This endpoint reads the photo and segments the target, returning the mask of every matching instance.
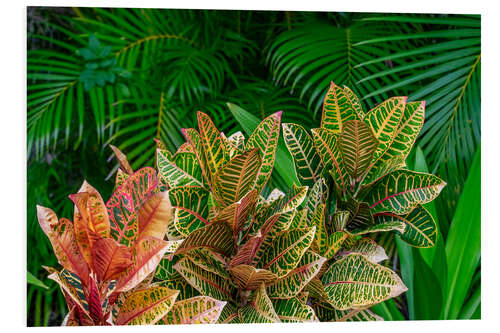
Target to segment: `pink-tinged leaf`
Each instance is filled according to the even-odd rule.
[[[111,236],[121,244],[126,245],[131,248],[138,235],[138,222],[137,220],[139,209],[154,191],[157,185],[157,180],[156,171],[148,166],[139,170],[135,173],[127,178],[124,182],[112,195],[106,204],[111,224]]]
[[[132,249],[132,264],[119,276],[117,283],[117,291],[122,292],[127,291],[135,287],[151,273],[154,272],[161,259],[168,249],[169,245],[166,241],[150,237],[146,237],[137,242]]]
[[[163,319],[163,322],[167,324],[212,324],[216,323],[220,316],[224,307],[227,302],[222,301],[206,296],[197,296],[188,299],[175,302],[172,308]]]
[[[159,239],[163,239],[167,230],[168,225],[172,218],[172,207],[169,198],[168,192],[160,192],[152,195],[139,210],[138,221],[139,233],[138,240],[151,236]]]
[[[258,193],[256,189],[254,189],[246,194],[241,200],[232,204],[225,208],[214,218],[213,222],[225,222],[233,229],[233,233],[235,237],[239,234],[248,218],[252,210],[255,206],[256,198],[257,200]]]
[[[96,274],[99,281],[108,281],[116,278],[128,267],[132,264],[132,259],[130,249],[124,245],[121,245],[114,240],[109,238],[102,238],[95,242],[92,248],[92,257],[93,269]]]
[[[88,300],[89,312],[90,316],[94,322],[95,323],[99,325],[103,322],[103,314],[102,307],[100,299],[99,290],[98,292],[97,286],[94,280],[92,278],[89,285]]]
[[[58,220],[57,216],[51,209],[40,206],[37,205],[37,213],[39,224],[51,242],[54,252],[59,262],[63,267],[79,276],[86,285],[88,283],[89,271],[87,264],[78,248],[72,222],[64,218]]]

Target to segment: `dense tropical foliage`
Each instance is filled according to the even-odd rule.
[[[111,194],[115,183],[108,179],[118,171],[118,164],[107,164],[106,160],[111,154],[108,144],[115,144],[126,153],[134,170],[155,165],[156,145],[150,138],[159,139],[172,154],[184,142],[179,128],[194,128],[199,108],[208,113],[218,128],[229,135],[241,130],[249,137],[262,119],[283,109],[283,122],[299,124],[306,129],[320,127],[322,102],[331,81],[348,86],[359,96],[362,109],[367,110],[393,96],[408,96],[407,104],[417,100],[425,100],[425,121],[415,147],[405,158],[409,169],[435,174],[448,183],[436,201],[421,205],[436,221],[436,245],[429,249],[409,247],[391,232],[374,236],[390,258],[381,263],[399,273],[409,290],[401,296],[376,305],[371,309],[386,319],[478,318],[480,314],[480,124],[480,74],[481,68],[480,17],[471,15],[443,15],[285,12],[70,8],[29,8],[28,15],[28,272],[28,321],[32,325],[59,324],[67,311],[63,297],[41,268],[42,264],[55,265],[50,243],[37,226],[35,204],[50,207],[63,216],[73,216],[74,204],[65,196],[78,190],[84,178],[108,198]],[[266,199],[275,186],[286,193],[299,179],[288,172],[295,166],[281,137],[277,145],[275,171],[261,193]]]

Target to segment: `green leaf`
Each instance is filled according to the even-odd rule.
[[[294,165],[296,174],[302,185],[312,187],[317,180],[319,180],[322,168],[322,163],[320,158],[316,151],[313,140],[303,127],[299,125],[290,123],[283,123],[283,136],[287,147],[294,160]]]
[[[238,310],[238,314],[244,323],[268,323],[281,322],[273,307],[273,305],[267,294],[263,283],[261,285],[254,293],[252,297],[250,302],[245,306]]]
[[[159,150],[157,150],[157,165],[159,176],[171,187],[190,185],[202,186],[200,166],[197,161],[194,153],[186,153],[176,154],[175,159],[171,161]]]
[[[314,310],[309,306],[303,303],[296,298],[286,299],[272,300],[273,307],[280,320],[284,323],[291,322],[317,322],[319,321],[315,314]]]
[[[323,109],[321,123],[321,127],[324,128],[329,129],[336,133],[341,133],[344,129],[345,123],[350,120],[361,120],[360,115],[356,111],[351,100],[353,96],[352,94],[348,94],[341,88],[331,82],[330,87],[325,97],[323,104]],[[358,111],[359,107],[357,107]]]
[[[161,324],[165,323],[166,324],[213,324],[217,322],[223,309],[227,302],[222,301],[206,296],[197,296],[186,300],[176,301],[172,308],[162,320]]]
[[[388,258],[383,247],[378,245],[372,238],[364,237],[357,240],[350,246],[342,250],[342,251],[337,254],[342,257],[346,256],[352,253],[357,253],[362,255],[369,260],[375,263],[378,263],[384,260],[388,259]]]
[[[194,249],[205,247],[221,254],[230,255],[234,247],[233,234],[231,228],[226,223],[222,223],[213,223],[194,231],[184,240],[175,253],[178,254],[183,254]]]
[[[395,297],[407,290],[400,278],[391,270],[383,266],[371,262],[363,256],[359,254],[351,254],[336,262],[326,271],[321,280],[324,286],[325,292],[329,295],[328,302],[335,308],[339,310],[347,310],[353,308],[363,308],[383,301],[391,297]]]
[[[170,201],[172,206],[175,210],[173,214],[173,219],[170,223],[169,227],[170,229],[174,228],[177,233],[179,233],[182,238],[186,237],[194,231],[203,227],[208,224],[208,200],[209,192],[202,187],[198,186],[183,186],[170,189],[169,194]]]
[[[27,284],[35,285],[36,286],[46,289],[48,289],[48,286],[47,286],[30,272],[28,270],[27,275]]]

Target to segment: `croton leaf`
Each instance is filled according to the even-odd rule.
[[[353,253],[340,260],[333,263],[323,276],[321,280],[324,286],[325,291],[328,295],[328,301],[336,310],[360,309],[381,302],[389,298],[395,297],[407,290],[400,278],[391,270],[383,266],[373,263],[360,254]]]
[[[273,305],[271,301],[267,295],[264,284],[261,285],[254,293],[249,303],[243,307],[238,310],[239,317],[241,318],[244,323],[270,323],[281,322],[273,307]]]
[[[248,218],[255,205],[258,194],[257,190],[253,188],[253,190],[249,192],[240,200],[228,206],[221,211],[213,220],[213,222],[224,222],[228,224],[231,228],[235,237],[239,234]]]
[[[243,152],[245,148],[245,139],[244,135],[241,131],[237,131],[231,135],[227,138],[227,141],[229,145],[229,158],[231,158]]]
[[[317,322],[319,321],[315,314],[314,310],[309,306],[301,302],[295,298],[288,299],[283,299],[271,300],[275,311],[278,316],[283,323],[290,322]]]
[[[137,217],[139,209],[153,192],[157,185],[156,171],[148,166],[139,170],[127,178],[121,186],[112,194],[111,198],[107,201],[106,205],[110,219],[111,229],[111,236],[121,244],[132,247],[133,243],[137,237],[138,233],[138,224]]]
[[[398,170],[389,174],[376,182],[365,196],[363,200],[369,204],[372,213],[383,212],[393,212],[397,214],[404,214],[409,212],[417,205],[429,202],[436,198],[446,183],[438,177],[433,175],[406,170]]]
[[[340,151],[339,135],[333,131],[325,128],[316,128],[312,130],[313,138],[316,149],[323,163],[325,170],[329,170],[336,185],[344,192],[347,190],[349,183],[349,176],[345,167],[342,161],[341,151]]]
[[[124,270],[132,264],[132,258],[130,250],[127,246],[120,244],[113,239],[109,238],[101,238],[95,242],[91,250],[92,256],[92,264],[93,269],[96,274],[99,281],[106,281],[117,278]]]
[[[369,187],[375,182],[381,178],[392,172],[403,168],[406,166],[405,155],[399,154],[388,159],[375,165],[374,166],[373,162],[369,168],[369,172],[363,181],[366,187]]]
[[[176,270],[174,273],[168,277],[169,278],[155,284],[156,285],[179,291],[179,296],[178,294],[177,300],[183,300],[200,295],[200,293],[187,282],[182,275],[180,275]]]
[[[177,249],[176,254],[182,254],[197,248],[205,247],[222,254],[230,255],[234,247],[233,234],[231,228],[225,223],[213,223],[192,232]]]
[[[160,323],[171,324],[211,324],[216,323],[223,309],[227,302],[222,301],[206,296],[198,296],[188,299],[175,302],[172,308],[162,320]]]
[[[350,218],[351,214],[349,210],[338,210],[333,214],[332,219],[334,230],[335,231],[344,231],[346,228]]]
[[[257,127],[249,138],[246,145],[246,149],[258,148],[262,157],[262,162],[259,168],[257,177],[255,180],[254,186],[259,194],[271,175],[275,161],[276,150],[278,142],[280,130],[280,124],[282,111],[279,111],[265,118]]]
[[[203,295],[207,295],[220,300],[227,300],[231,299],[232,292],[234,287],[232,285],[231,280],[205,270],[196,264],[187,257],[183,257],[174,265],[174,269],[193,287]]]
[[[163,180],[171,187],[187,185],[193,185],[202,186],[202,182],[201,179],[196,177],[198,171],[201,172],[199,164],[194,153],[182,153],[181,157],[176,157],[183,167],[178,166],[175,162],[168,159],[159,149],[157,152],[157,165],[159,176]]]
[[[339,203],[339,209],[345,211],[349,211],[349,216],[347,224],[345,226],[346,229],[350,231],[357,229],[360,229],[368,227],[374,224],[372,214],[370,208],[367,203],[363,202],[358,202],[352,198],[348,198],[347,200]]]
[[[153,193],[139,210],[138,217],[138,224],[139,234],[137,239],[139,240],[144,238],[150,236],[160,239],[164,238],[168,225],[172,218],[172,206],[169,199],[169,195],[167,192]]]
[[[120,186],[122,185],[124,181],[128,178],[129,175],[123,171],[119,168],[117,171],[115,179],[115,190]]]
[[[40,226],[49,239],[53,248],[55,254],[60,264],[66,269],[78,275],[83,279],[85,284],[88,282],[89,270],[87,264],[82,255],[78,247],[75,236],[73,225],[70,221],[64,218],[58,219],[55,213],[51,209],[37,205],[37,215]]]
[[[137,242],[131,250],[132,256],[132,264],[119,276],[117,283],[117,291],[125,292],[135,287],[151,273],[154,272],[158,264],[169,247],[169,242],[151,237],[145,237]]]
[[[339,139],[339,146],[342,158],[342,162],[351,179],[351,187],[355,183],[360,182],[365,176],[378,144],[377,140],[369,126],[362,121],[352,120],[344,123],[343,130],[340,134]]]
[[[276,274],[278,278],[286,275],[298,265],[302,257],[313,241],[316,228],[314,226],[310,228],[289,230],[287,230],[277,235],[273,242],[273,246],[266,249],[259,261],[257,267],[267,269]]]
[[[289,298],[297,296],[311,280],[317,275],[326,259],[311,251],[306,251],[297,267],[289,272],[287,275],[267,285],[267,293],[270,298]]]
[[[171,309],[179,292],[165,287],[151,287],[151,288],[140,290],[133,293],[128,296],[118,312],[115,322],[116,325],[150,325],[154,324],[164,317]]]
[[[50,274],[49,274],[48,278],[56,282],[59,286],[63,292],[68,304],[73,304],[78,308],[74,310],[78,312],[85,317],[90,318],[88,303],[85,297],[82,286],[81,281],[77,275],[71,273],[65,269],[58,271],[55,268],[45,267]]]
[[[307,194],[308,188],[307,186],[297,186],[293,184],[291,189],[286,193],[286,195],[281,197],[273,203],[271,208],[267,211],[267,217],[282,213],[285,213],[293,210],[300,206],[305,199]]]
[[[323,167],[320,156],[317,153],[312,139],[305,129],[301,125],[289,123],[283,123],[283,135],[286,145],[294,160],[294,166],[297,177],[302,185],[312,187],[321,175]]]
[[[252,266],[243,264],[235,266],[230,269],[230,273],[233,279],[233,281],[240,289],[245,290],[254,290],[258,288],[262,283],[266,284],[276,279],[276,275],[267,270],[263,269],[258,269]]]
[[[343,90],[351,105],[360,119],[361,119],[365,116],[365,112],[363,110],[361,102],[359,98],[349,87],[345,86],[344,85]]]
[[[132,168],[131,167],[125,154],[119,149],[113,145],[109,145],[110,147],[113,151],[120,165],[120,169],[124,171],[126,174],[131,175],[134,173]]]
[[[321,254],[325,252],[327,247],[328,235],[325,223],[325,204],[320,204],[317,208],[310,221],[310,226],[316,226],[316,231],[315,236],[312,244],[311,245],[311,249]]]
[[[310,221],[317,210],[317,209],[320,204],[325,204],[326,200],[328,196],[328,188],[326,184],[325,180],[322,176],[313,186],[309,192],[307,198],[305,205],[307,208],[307,217]]]
[[[368,237],[364,237],[355,241],[353,245],[343,249],[343,250],[337,254],[342,257],[346,256],[352,253],[358,253],[362,255],[372,262],[377,263],[382,261],[388,259],[388,258],[383,247],[378,245],[374,240]]]
[[[172,207],[175,209],[173,219],[168,229],[174,229],[179,233],[181,237],[187,237],[192,232],[208,224],[208,202],[209,192],[201,186],[183,186],[170,189],[169,196]]]
[[[436,224],[431,214],[421,205],[417,205],[410,213],[403,215],[397,215],[391,212],[377,213],[375,216],[375,225],[392,225],[394,231],[398,233],[404,241],[413,246],[418,247],[433,247],[436,243],[438,231]]]
[[[185,137],[193,152],[195,156],[197,161],[201,168],[201,172],[206,184],[212,185],[211,177],[208,173],[207,163],[204,151],[202,140],[199,132],[192,128],[182,128],[181,131]]]
[[[195,264],[205,270],[221,276],[225,278],[229,279],[230,277],[229,273],[226,268],[226,260],[221,255],[206,248],[198,248],[193,250],[192,250],[187,254],[190,260]]]
[[[217,173],[215,179],[215,188],[217,196],[220,197],[226,206],[238,201],[252,189],[261,164],[261,159],[259,155],[259,150],[255,148],[236,156],[223,166]]]
[[[313,305],[313,308],[320,321],[325,322],[338,322],[369,321],[382,321],[383,319],[371,311],[367,309],[362,310],[360,309],[337,310],[325,303],[322,303]]]
[[[323,109],[321,123],[321,127],[332,130],[337,133],[342,133],[345,122],[352,120],[361,120],[360,116],[356,112],[351,94],[347,95],[343,89],[331,82],[330,87],[325,97],[323,104]]]
[[[221,314],[220,315],[218,320],[217,323],[222,324],[230,324],[241,323],[241,321],[238,314],[238,308],[235,306],[229,303],[227,303],[224,307]]]
[[[345,232],[341,231],[338,231],[333,233],[328,236],[327,247],[323,254],[323,256],[329,259],[333,258],[341,248],[344,242],[349,236],[349,234]]]

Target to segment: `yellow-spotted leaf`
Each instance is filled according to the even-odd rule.
[[[252,190],[261,165],[261,158],[259,155],[259,150],[255,148],[236,156],[222,167],[218,171],[215,177],[215,188],[217,196],[224,202],[226,206],[238,201],[244,197],[248,192]]]
[[[401,122],[405,108],[407,97],[392,97],[379,104],[367,113],[363,120],[369,125],[373,132],[379,143],[374,155],[374,159],[376,159],[384,153],[392,143],[395,137]]]
[[[248,304],[238,310],[238,314],[241,319],[244,323],[277,323],[281,322],[273,307],[273,305],[267,294],[263,283],[253,294]]]
[[[281,299],[271,300],[275,311],[278,316],[283,323],[303,322],[317,322],[319,321],[315,314],[313,308],[303,303],[295,298],[288,299]]]
[[[122,185],[123,183],[129,175],[123,171],[119,168],[117,171],[115,179],[115,189]]]
[[[172,226],[168,229],[174,229],[183,238],[188,236],[192,232],[207,225],[208,225],[208,205],[209,191],[199,186],[183,186],[170,189],[169,194],[170,201],[174,211],[173,215]]]
[[[49,267],[43,267],[50,273],[48,278],[54,281],[58,284],[66,299],[68,305],[73,304],[77,307],[76,311],[88,318],[90,321],[89,307],[83,291],[82,284],[80,279],[77,275],[70,272],[65,269],[58,271],[56,269]]]
[[[357,253],[362,255],[374,263],[378,263],[384,260],[388,259],[388,258],[383,247],[378,245],[374,240],[368,237],[364,237],[355,241],[353,245],[343,249],[342,251],[338,253],[339,256],[344,257],[352,253]]]
[[[128,296],[118,312],[115,322],[116,325],[152,325],[164,317],[171,309],[179,292],[179,291],[170,289],[163,287],[151,287],[151,288],[140,290],[133,293]]]
[[[260,258],[257,267],[267,269],[276,274],[278,278],[285,276],[298,265],[303,255],[313,242],[316,229],[314,226],[310,228],[289,230],[287,230],[277,235],[273,242],[273,246],[266,249]]]
[[[333,131],[325,128],[314,128],[312,131],[313,138],[316,149],[323,163],[325,170],[329,170],[336,185],[344,192],[348,189],[349,181],[349,176],[343,163],[340,148],[339,135]]]
[[[222,311],[227,302],[222,301],[206,296],[197,296],[186,300],[176,301],[172,308],[162,320],[166,324],[213,324],[217,322]]]
[[[393,231],[399,234],[404,241],[415,247],[433,247],[436,242],[438,233],[436,223],[430,213],[421,205],[417,205],[410,213],[403,215],[397,215],[390,212],[378,213],[375,217],[375,225],[394,225]]]
[[[176,251],[176,254],[182,254],[197,248],[205,247],[218,253],[226,255],[230,255],[234,247],[234,243],[232,229],[225,223],[213,223],[192,232],[183,242]]]
[[[121,186],[115,190],[111,197],[106,204],[111,226],[111,236],[117,241],[122,244],[132,247],[138,235],[138,224],[137,217],[139,209],[154,191],[157,185],[157,180],[156,171],[148,166],[139,170],[127,178]]]
[[[357,114],[355,108],[352,103],[352,96],[346,94],[344,90],[331,82],[330,87],[325,97],[323,104],[323,109],[321,123],[321,127],[332,130],[337,133],[342,133],[345,122],[352,120],[360,120],[360,115]]]
[[[157,166],[160,178],[166,182],[170,187],[174,187],[188,185],[193,185],[202,186],[201,174],[201,170],[195,154],[186,152],[182,153],[171,160],[161,152],[157,150]]]
[[[274,167],[276,151],[280,130],[280,124],[282,111],[279,111],[265,118],[257,127],[249,138],[246,144],[246,149],[251,149],[258,148],[260,152],[260,156],[262,157],[262,162],[259,168],[257,178],[255,179],[254,186],[259,194],[270,177]]]
[[[262,283],[266,284],[276,279],[276,275],[267,270],[263,269],[258,269],[252,266],[243,264],[242,265],[238,265],[231,268],[230,271],[233,281],[240,289],[245,290],[254,290],[258,288]]]
[[[180,275],[177,271],[173,271],[175,272],[167,279],[161,281],[161,282],[154,284],[156,285],[179,291],[179,296],[178,294],[177,300],[183,300],[191,298],[201,294],[187,282],[182,275]]]
[[[172,219],[172,206],[167,192],[161,192],[150,195],[150,197],[139,210],[138,219],[138,225],[139,231],[138,240],[151,236],[159,239],[163,239],[167,230],[168,225]]]
[[[409,212],[419,204],[423,204],[431,201],[435,199],[446,184],[443,180],[434,175],[405,170],[398,170],[389,174],[378,181],[373,185],[365,196],[363,200],[369,204],[372,213],[383,212],[393,212],[397,214],[404,214]]]
[[[342,162],[346,170],[350,177],[351,181],[351,190],[355,183],[359,183],[365,176],[378,144],[377,140],[369,126],[362,121],[353,120],[345,123],[342,131],[339,136],[339,147],[342,158]]]
[[[325,258],[320,256],[312,251],[306,251],[297,267],[289,272],[286,276],[282,277],[267,285],[267,293],[270,298],[281,298],[285,299],[297,296],[305,287],[319,272],[323,264],[326,260]]]
[[[321,175],[323,167],[320,157],[316,151],[313,140],[307,132],[301,125],[289,123],[283,123],[283,135],[287,148],[292,156],[296,175],[302,185],[312,187]]]
[[[231,296],[234,289],[230,279],[225,278],[221,276],[205,270],[186,257],[184,257],[177,262],[174,266],[174,268],[190,285],[203,295],[207,295],[219,300],[227,300],[231,299]]]
[[[328,301],[336,310],[360,309],[378,303],[390,298],[395,297],[407,290],[403,283],[396,273],[385,267],[374,263],[367,259],[361,254],[353,253],[336,262],[326,271],[321,280],[324,286],[325,291],[328,295]]]

